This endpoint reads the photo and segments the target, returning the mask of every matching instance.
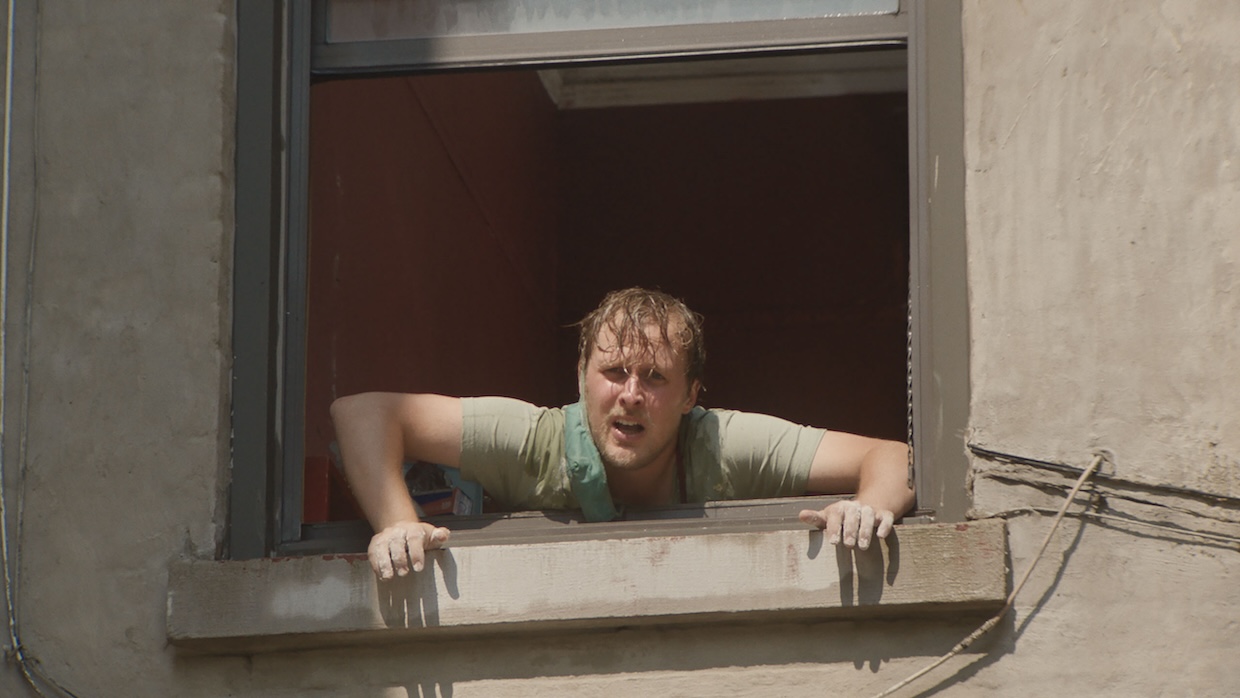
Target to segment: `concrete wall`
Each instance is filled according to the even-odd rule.
[[[989,5],[966,12],[967,207],[974,379],[974,438],[1051,458],[1070,459],[1099,446],[1114,450],[1123,477],[1149,484],[1174,484],[1240,497],[1240,415],[1234,396],[1240,384],[1240,293],[1240,83],[1233,79],[1240,57],[1232,38],[1240,12],[1229,3],[1169,2],[1138,7],[1047,4],[1005,13]]]
[[[1107,468],[1117,478],[1097,490],[1104,513],[1139,521],[1238,535],[1240,485],[1240,235],[1240,49],[1240,10],[1233,3],[1202,1],[1148,3],[964,3],[967,195],[972,391],[970,441],[998,451],[1084,467],[1098,448],[1114,454]],[[1240,669],[1233,652],[1240,614],[1240,555],[1235,544],[1183,537],[1122,520],[1087,523],[1070,519],[1055,539],[1019,604],[1015,628],[1002,639],[1007,655],[989,661],[965,687],[1031,693],[1069,695],[1225,695],[1240,692]],[[1063,477],[974,458],[974,505],[984,513],[1026,506],[1058,506]],[[1022,570],[1049,525],[1044,517],[1028,515],[1010,519],[1013,566]],[[1200,491],[1168,491],[1163,485]]]
[[[977,621],[870,620],[610,631],[216,658],[189,656],[168,647],[164,629],[167,569],[171,560],[214,557],[221,530],[227,460],[233,67],[233,2],[61,2],[23,3],[18,16],[14,229],[9,262],[5,436],[6,514],[19,551],[19,607],[23,644],[45,671],[80,695],[221,696],[788,695],[804,691],[874,694],[953,646]],[[970,440],[996,450],[1083,466],[1095,448],[1111,449],[1113,478],[1097,490],[1113,515],[1236,536],[1240,411],[1234,399],[1238,366],[1236,266],[1240,209],[1237,133],[1240,13],[1226,0],[1111,4],[1058,2],[965,4],[967,198],[973,397]],[[952,695],[1226,695],[1240,690],[1234,647],[1240,615],[1240,564],[1236,546],[1107,519],[1102,525],[1073,517],[1055,539],[1010,620],[991,637],[917,685]],[[978,513],[1058,505],[1065,480],[1040,470],[974,459]],[[1023,570],[1049,524],[1036,514],[1011,516],[1012,566]],[[23,356],[26,273],[34,228],[30,353]],[[0,695],[29,695],[13,663],[0,668]],[[22,358],[29,359],[29,407],[24,405]],[[20,533],[15,532],[17,499],[25,498]]]
[[[167,686],[174,658],[165,651],[163,593],[169,560],[182,556],[213,556],[222,533],[228,458],[229,302],[233,194],[232,147],[235,54],[231,2],[156,3],[71,1],[17,4],[14,102],[15,204],[6,301],[5,501],[17,577],[22,641],[45,670],[82,695],[131,695],[136,677],[153,677]],[[27,696],[11,663],[0,674],[0,695]],[[29,354],[24,354],[26,304],[30,310]],[[28,407],[24,403],[23,362],[28,360]]]

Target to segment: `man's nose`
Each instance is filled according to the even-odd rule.
[[[622,387],[620,397],[622,401],[632,404],[643,402],[644,394],[640,376],[635,372],[630,372],[626,377]]]

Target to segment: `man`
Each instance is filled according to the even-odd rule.
[[[647,507],[682,502],[855,492],[855,499],[800,513],[802,522],[824,530],[830,543],[867,549],[874,534],[886,538],[895,519],[911,509],[914,496],[907,483],[907,446],[902,443],[800,426],[770,416],[696,407],[705,360],[700,317],[678,300],[662,292],[636,288],[610,293],[580,324],[578,376],[581,401],[563,408],[542,408],[508,398],[459,398],[420,394],[369,393],[336,399],[331,409],[346,470],[353,492],[376,532],[367,551],[372,566],[381,580],[423,570],[425,551],[444,546],[450,531],[420,521],[402,477],[401,463],[408,458],[460,468],[463,477],[480,482],[491,495],[508,506],[527,509],[581,508],[588,520],[608,520],[617,516],[617,506]]]

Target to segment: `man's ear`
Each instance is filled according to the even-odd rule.
[[[696,404],[698,398],[698,394],[701,384],[699,380],[694,380],[691,384],[688,393],[687,399],[684,407],[682,411],[683,415],[689,413]]]

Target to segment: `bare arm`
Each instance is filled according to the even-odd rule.
[[[818,447],[811,468],[808,486],[809,491],[824,492],[856,492],[855,499],[832,504],[820,511],[805,510],[800,513],[800,520],[826,531],[830,543],[867,549],[875,532],[882,539],[890,534],[894,519],[908,512],[914,504],[914,493],[908,486],[908,448],[906,444],[840,432],[827,432]]]
[[[425,550],[439,548],[449,537],[449,530],[420,522],[402,476],[401,466],[404,459],[411,458],[456,467],[460,461],[461,411],[459,399],[436,395],[384,393],[366,393],[337,399],[330,407],[346,472],[353,493],[376,533],[368,549],[371,566],[382,579],[423,569]]]

